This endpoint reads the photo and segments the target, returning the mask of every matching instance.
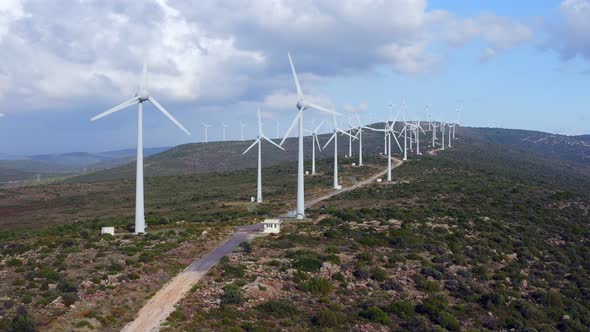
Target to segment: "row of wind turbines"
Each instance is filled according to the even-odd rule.
[[[312,110],[323,112],[332,116],[333,124],[333,132],[329,139],[322,148],[318,138],[318,134],[323,122],[313,129],[307,130],[312,135],[312,175],[316,174],[315,162],[316,146],[320,151],[332,143],[334,148],[334,171],[333,189],[341,189],[338,179],[338,135],[349,136],[349,156],[352,156],[352,140],[359,140],[359,166],[363,166],[362,151],[362,138],[363,130],[370,130],[384,133],[384,152],[387,156],[388,163],[387,170],[387,180],[391,182],[391,137],[393,137],[403,154],[405,160],[407,160],[408,141],[411,149],[415,142],[418,155],[419,154],[420,132],[426,133],[419,122],[403,122],[403,128],[399,131],[395,130],[397,116],[391,121],[387,120],[383,129],[379,129],[362,125],[357,115],[357,125],[344,130],[340,128],[336,116],[342,115],[332,110],[306,101],[303,94],[290,53],[288,57],[298,96],[296,104],[297,112],[279,145],[266,136],[263,131],[260,110],[258,108],[258,134],[256,140],[242,153],[245,154],[257,145],[258,151],[257,186],[256,202],[262,202],[262,143],[266,141],[279,149],[284,150],[283,145],[291,132],[297,127],[298,150],[297,185],[296,208],[292,216],[298,219],[305,219],[304,175],[304,121],[304,114]],[[145,233],[144,197],[143,154],[143,102],[149,102],[181,130],[190,136],[190,132],[167,111],[147,90],[147,64],[144,63],[138,89],[134,97],[92,118],[92,122],[137,104],[138,127],[137,142],[136,179],[135,234]],[[433,130],[433,148],[436,142],[436,128],[440,128],[442,139],[442,149],[444,149],[445,127],[449,130],[448,146],[451,147],[451,131],[454,139],[456,123],[433,122],[428,119],[428,130]],[[209,123],[202,123],[205,130],[205,142],[208,142],[208,129],[212,127]],[[222,122],[222,139],[226,141],[226,128],[230,126]],[[240,122],[240,138],[244,141],[244,129],[247,125]],[[404,150],[400,145],[398,139],[403,134],[404,140]],[[277,136],[280,136],[279,125],[277,121]]]

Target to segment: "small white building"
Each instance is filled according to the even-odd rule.
[[[278,219],[266,219],[262,222],[263,226],[262,232],[265,233],[280,233],[280,228],[282,221]]]
[[[109,227],[102,227],[101,230],[101,234],[109,234],[114,236],[115,234],[115,227],[111,227],[113,226]]]

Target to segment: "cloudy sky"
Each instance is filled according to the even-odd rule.
[[[211,123],[210,139],[220,139],[222,122],[229,124],[228,137],[239,138],[239,121],[250,124],[246,129],[247,136],[254,136],[255,109],[259,104],[264,113],[265,129],[270,136],[276,136],[276,120],[284,131],[295,110],[295,91],[286,54],[291,52],[307,98],[347,114],[357,111],[364,122],[381,120],[389,114],[388,104],[404,105],[409,119],[424,119],[427,104],[436,119],[456,120],[456,108],[462,107],[461,124],[476,126],[496,126],[531,129],[568,134],[590,133],[590,0],[457,1],[453,0],[293,0],[230,1],[226,0],[147,0],[143,1],[101,0],[1,0],[0,5],[0,111],[7,116],[0,118],[0,152],[14,154],[110,150],[135,147],[137,109],[133,108],[91,123],[89,118],[125,100],[136,92],[143,59],[149,64],[148,89],[193,135],[188,138],[150,104],[145,107],[145,146],[167,146],[203,140],[202,121]],[[309,112],[306,119],[319,121],[323,115]]]

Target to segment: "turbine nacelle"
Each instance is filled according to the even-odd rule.
[[[297,109],[300,110],[307,108],[308,108],[308,106],[303,100],[299,100],[296,105]]]
[[[137,92],[136,92],[135,96],[138,98],[139,102],[143,102],[149,100],[149,94],[146,90],[142,90]]]

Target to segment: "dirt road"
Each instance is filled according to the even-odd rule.
[[[158,331],[160,326],[174,309],[175,306],[187,293],[208,271],[212,267],[224,256],[230,253],[243,242],[253,237],[248,229],[241,229],[233,234],[229,239],[201,258],[195,261],[182,272],[173,278],[160,289],[144,306],[139,312],[136,319],[123,328],[123,331],[130,332],[145,332]]]

